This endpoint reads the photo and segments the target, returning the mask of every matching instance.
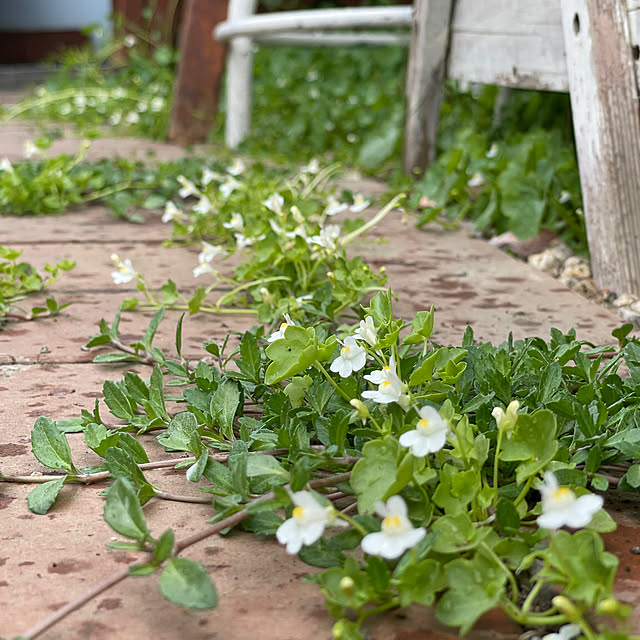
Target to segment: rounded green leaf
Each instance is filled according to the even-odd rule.
[[[214,584],[202,565],[190,559],[174,557],[166,565],[161,575],[159,583],[160,591],[168,600],[185,607],[193,609],[212,609],[216,607],[218,598]]]

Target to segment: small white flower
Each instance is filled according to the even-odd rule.
[[[113,126],[114,126],[118,125],[121,121],[122,117],[122,113],[118,111],[115,111],[109,118],[109,123]]]
[[[213,267],[210,262],[204,261],[200,261],[198,265],[193,269],[193,276],[198,277],[201,275],[207,274],[218,275],[218,270]]]
[[[419,410],[419,420],[415,429],[402,434],[398,440],[402,447],[411,448],[413,456],[418,457],[422,457],[441,450],[445,444],[449,428],[448,424],[433,407],[425,406]]]
[[[147,111],[149,107],[148,103],[147,103],[143,101],[139,101],[136,107],[138,112],[143,113]]]
[[[231,176],[228,176],[222,184],[220,185],[219,189],[223,196],[223,197],[228,198],[234,190],[240,186],[240,183]]]
[[[576,624],[568,624],[561,627],[557,633],[551,633],[544,636],[542,640],[571,640],[580,634],[582,630],[580,626]]]
[[[42,87],[38,87],[35,92],[38,97],[42,97],[42,96],[46,95],[47,91],[46,88],[41,86]]]
[[[356,142],[358,140],[358,136],[357,135],[353,133],[349,133],[346,137],[347,141],[352,144]]]
[[[226,168],[227,173],[233,176],[237,176],[241,174],[245,171],[246,167],[242,160],[238,158],[233,160],[232,164]]]
[[[496,142],[492,143],[489,149],[486,153],[485,156],[490,159],[496,157],[498,153],[498,147]]]
[[[128,283],[138,275],[133,267],[130,259],[121,260],[117,254],[112,254],[111,258],[117,270],[112,272],[111,275],[115,285]]]
[[[284,203],[284,198],[278,193],[273,193],[264,201],[262,203],[265,207],[277,214],[282,213],[282,207]]]
[[[242,233],[233,233],[236,241],[236,246],[237,250],[243,250],[248,247],[253,245],[254,239],[247,237]]]
[[[68,103],[61,103],[59,107],[59,114],[65,116],[70,114],[72,110],[71,105]]]
[[[177,208],[177,207],[172,201],[168,201],[165,205],[164,213],[161,219],[163,223],[166,223],[174,221],[180,221],[184,215],[181,209]]]
[[[594,494],[587,494],[577,497],[573,491],[567,487],[560,487],[554,473],[548,470],[544,475],[544,482],[537,487],[542,496],[542,515],[538,516],[537,523],[539,527],[554,530],[567,526],[574,528],[580,528],[589,524],[596,512],[602,508],[604,501],[602,497]]]
[[[329,196],[327,200],[327,205],[324,212],[325,216],[334,216],[346,210],[350,206],[346,203],[341,202],[333,196]]]
[[[381,404],[388,404],[396,401],[401,407],[406,408],[409,404],[409,399],[406,393],[406,387],[396,372],[395,357],[391,356],[389,364],[382,369],[373,371],[371,374],[363,376],[367,380],[379,386],[377,390],[367,390],[362,393],[363,397],[374,401]]]
[[[355,331],[354,337],[359,340],[365,340],[370,346],[375,347],[377,343],[377,333],[372,316],[367,316],[365,319],[360,321],[359,326]]]
[[[306,240],[307,240],[307,233],[303,224],[299,224],[292,231],[284,233],[286,237],[293,239],[298,236]]]
[[[476,187],[480,187],[484,185],[484,179],[481,173],[475,172],[467,182],[467,186],[474,188]]]
[[[399,557],[407,550],[416,546],[427,533],[424,527],[415,528],[408,518],[406,504],[401,496],[396,495],[389,498],[385,504],[380,502],[375,504],[376,511],[383,519],[381,531],[366,535],[362,540],[362,549],[367,554],[380,556],[387,559],[394,559]]]
[[[358,213],[364,211],[370,204],[370,200],[365,199],[364,194],[355,194],[353,198],[353,204],[349,207],[351,212]]]
[[[563,204],[571,200],[571,194],[570,192],[566,190],[562,190],[558,200],[560,202],[559,203]]]
[[[112,97],[117,100],[124,98],[126,94],[126,92],[122,87],[118,87],[118,88],[113,89],[111,93]]]
[[[349,377],[353,372],[357,372],[365,366],[367,356],[365,349],[358,345],[358,344],[353,336],[348,336],[341,344],[343,345],[340,351],[340,355],[333,361],[330,367],[331,371],[336,372],[343,378]]]
[[[306,77],[307,81],[312,82],[316,81],[318,78],[318,72],[314,70],[309,70]]]
[[[151,101],[150,103],[151,111],[156,113],[161,111],[163,108],[165,103],[164,98],[160,97],[154,97]]]
[[[279,329],[272,334],[267,341],[270,343],[285,338],[285,330],[290,326],[295,326],[289,315],[285,313],[284,315],[285,321],[281,324]]]
[[[313,175],[317,174],[319,172],[320,168],[319,162],[316,158],[312,158],[307,165],[301,166],[301,173],[307,173]]]
[[[226,254],[226,252],[221,245],[212,245],[204,240],[202,244],[203,248],[199,254],[198,259],[199,263],[209,263],[213,261],[216,257],[220,256],[224,257]]]
[[[2,171],[13,172],[14,170],[12,164],[8,158],[7,157],[3,157],[0,161],[0,171]]]
[[[318,99],[320,95],[320,92],[316,87],[312,87],[309,91],[309,97],[314,100]],[[325,127],[326,129],[326,125],[325,123]]]
[[[192,211],[199,214],[204,215],[208,213],[212,210],[212,203],[206,195],[202,195],[197,203],[192,207]]]
[[[232,213],[231,217],[229,222],[223,223],[223,227],[230,230],[242,231],[244,227],[244,223],[242,215],[239,213]]]
[[[199,192],[194,183],[189,180],[182,175],[178,175],[176,179],[182,187],[179,191],[179,196],[184,199],[192,195],[199,195]]]
[[[128,124],[134,124],[138,123],[139,119],[138,113],[134,111],[131,111],[126,115],[125,120]]]
[[[75,95],[73,99],[73,101],[78,111],[81,113],[85,110],[86,104],[86,98],[84,94],[80,93],[76,95]]]
[[[325,507],[319,504],[312,494],[307,491],[299,491],[292,494],[292,501],[295,506],[292,513],[292,517],[280,525],[276,532],[276,537],[279,542],[286,545],[287,552],[291,554],[297,554],[303,545],[311,545],[321,537],[326,527],[336,524],[347,525],[341,521],[336,521],[334,508],[330,506]]]
[[[32,157],[41,153],[41,151],[31,140],[27,140],[24,144],[24,157],[27,159],[31,159]]]
[[[218,181],[222,180],[222,176],[218,173],[213,171],[207,167],[205,167],[202,174],[201,181],[204,186],[206,186],[214,180]]]
[[[269,218],[268,222],[272,230],[278,235],[282,235],[283,233],[283,229],[277,223],[274,219],[270,218]]]
[[[514,400],[508,404],[506,412],[500,407],[495,407],[492,411],[492,415],[496,421],[496,424],[499,430],[502,429],[506,431],[508,437],[510,438],[518,418],[518,411],[520,407],[519,401]]]
[[[340,227],[337,225],[328,225],[325,227],[321,228],[320,233],[310,238],[310,243],[320,246],[328,252],[332,253],[336,251],[338,244],[338,240],[340,232]]]
[[[136,37],[132,34],[127,34],[124,38],[123,43],[126,48],[132,48],[136,43]]]

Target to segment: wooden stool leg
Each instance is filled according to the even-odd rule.
[[[212,38],[212,31],[216,24],[225,20],[227,12],[227,0],[187,0],[180,37],[180,56],[169,133],[169,139],[185,145],[204,139],[210,129],[217,110],[225,60],[226,47]]]
[[[442,97],[442,87],[446,70],[446,58],[449,45],[452,4],[451,0],[415,0],[413,27],[410,47],[406,89],[407,97],[407,108],[404,150],[404,169],[408,173],[418,169],[423,169],[434,160],[436,151],[436,136],[439,113]]]
[[[640,293],[640,123],[637,85],[633,63],[626,4],[625,0],[561,0],[562,18],[573,119],[594,280],[598,286],[619,293]]]
[[[237,37],[232,40],[229,47],[229,54],[227,62],[227,104],[225,138],[226,145],[231,148],[236,148],[249,132],[251,119],[252,69],[253,65],[252,46],[251,40],[246,37]],[[255,12],[257,0],[230,0],[228,21],[232,21],[251,15]]]

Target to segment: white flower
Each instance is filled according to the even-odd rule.
[[[218,173],[213,171],[209,168],[205,167],[202,174],[201,181],[204,186],[206,186],[214,180],[218,181],[222,180],[222,176]]]
[[[306,78],[308,82],[313,82],[317,80],[319,76],[317,71],[313,70],[309,70],[307,74]]]
[[[198,265],[193,269],[193,277],[198,277],[208,273],[214,275],[218,275],[218,270],[213,267],[210,262],[204,261],[200,261]]]
[[[542,640],[571,640],[580,634],[582,631],[580,626],[576,624],[568,624],[561,627],[557,633],[551,633],[544,636]]]
[[[312,494],[307,491],[299,491],[292,494],[292,501],[295,506],[292,513],[292,517],[280,525],[276,532],[276,537],[279,542],[286,545],[287,552],[291,554],[297,554],[303,545],[311,545],[321,537],[326,527],[334,524],[347,525],[340,521],[336,522],[334,509],[330,506],[325,507],[319,504]]]
[[[355,194],[353,198],[353,202],[349,208],[351,212],[356,213],[362,212],[364,210],[370,205],[370,200],[365,199],[365,197],[361,194]]]
[[[518,411],[520,407],[519,401],[514,400],[508,404],[506,412],[500,407],[495,407],[492,411],[492,415],[496,421],[497,426],[499,430],[505,430],[508,437],[511,437],[513,430],[518,418]]]
[[[337,225],[328,225],[325,227],[321,228],[320,233],[310,238],[310,243],[315,244],[320,246],[329,252],[335,252],[337,248],[340,231],[340,227]]]
[[[244,223],[242,215],[239,213],[232,213],[231,217],[229,222],[223,223],[223,227],[230,230],[242,231],[243,229]]]
[[[221,256],[226,256],[226,251],[219,245],[212,245],[204,240],[202,244],[203,248],[199,254],[198,259],[199,263],[209,263],[213,261],[216,257]]]
[[[7,157],[3,157],[0,161],[0,171],[3,171],[14,172],[12,164],[8,158]]]
[[[136,43],[136,37],[132,34],[127,34],[124,38],[123,42],[124,46],[128,48],[132,48]]]
[[[240,183],[231,176],[228,176],[224,182],[220,185],[219,189],[223,196],[223,197],[228,198],[234,190],[240,186]]]
[[[122,113],[118,111],[115,111],[109,118],[109,123],[113,126],[114,126],[118,125],[121,121],[122,117]]]
[[[82,95],[81,93],[74,96],[73,101],[78,110],[78,111],[82,113],[85,109],[86,105],[86,98],[83,93]]]
[[[165,103],[164,98],[158,96],[153,98],[150,103],[151,111],[156,112],[160,112],[163,108]]]
[[[176,220],[181,220],[184,214],[183,214],[182,210],[178,208],[172,201],[168,201],[165,205],[164,213],[161,219],[163,223],[167,223]]]
[[[123,261],[119,258],[117,254],[112,254],[111,258],[117,270],[112,272],[111,275],[115,284],[125,284],[136,278],[137,274],[133,267],[130,259],[126,259]]]
[[[395,361],[392,355],[389,364],[381,370],[375,370],[371,374],[363,376],[366,380],[378,385],[378,390],[368,390],[363,392],[362,396],[381,404],[388,404],[392,402],[397,402],[401,407],[406,408],[409,403],[409,399],[406,393],[405,385],[397,375]]]
[[[450,427],[435,409],[429,406],[424,406],[418,412],[420,418],[415,429],[402,434],[399,439],[399,443],[404,447],[411,448],[413,456],[418,457],[423,457],[430,453],[434,453],[442,449],[446,441],[447,435]]]
[[[148,103],[144,102],[145,101],[141,101],[137,104],[136,108],[138,112],[143,113],[147,111],[149,106]]]
[[[178,175],[176,179],[182,187],[178,192],[180,197],[184,199],[192,195],[199,195],[199,192],[194,183],[189,180],[182,175]]]
[[[331,371],[339,373],[341,377],[345,378],[349,376],[354,372],[358,371],[364,367],[366,362],[366,353],[365,349],[358,345],[354,337],[348,336],[341,344],[343,345],[340,351],[340,355],[333,361],[330,367]]]
[[[490,159],[496,157],[498,153],[498,147],[496,143],[492,143],[489,149],[486,153],[485,156]]]
[[[27,159],[33,158],[32,157],[41,153],[41,151],[31,140],[27,140],[24,144],[24,157]]]
[[[118,88],[113,89],[111,93],[112,97],[117,100],[120,99],[124,98],[126,94],[126,92],[122,87],[118,87]]]
[[[386,505],[380,502],[375,504],[376,511],[383,519],[381,531],[366,535],[362,540],[362,549],[367,554],[380,556],[387,559],[394,559],[399,557],[407,550],[416,546],[426,534],[425,527],[414,528],[407,516],[407,508],[402,496],[394,495],[387,500]]]
[[[234,235],[236,242],[236,246],[237,250],[242,250],[248,247],[253,245],[254,239],[247,237],[242,233],[235,233]]]
[[[125,118],[125,121],[130,124],[135,124],[139,121],[139,117],[137,112],[133,111],[130,111]]]
[[[269,343],[285,338],[285,331],[288,326],[295,326],[289,315],[285,313],[284,315],[285,321],[280,326],[280,328],[271,335],[268,340]]]
[[[570,192],[566,190],[562,190],[560,195],[558,199],[559,203],[563,204],[571,200],[571,194]]]
[[[238,158],[233,160],[232,164],[226,168],[227,173],[233,176],[241,175],[245,170],[246,166],[242,160]]]
[[[475,187],[480,187],[484,185],[484,179],[481,173],[475,172],[467,182],[467,186],[474,188]]]
[[[333,196],[329,196],[327,200],[327,205],[324,212],[325,216],[334,216],[346,210],[350,206],[346,203],[341,202]]]
[[[307,165],[301,166],[301,173],[307,173],[313,175],[317,174],[319,172],[320,168],[319,162],[316,158],[312,158]]]
[[[365,340],[370,346],[375,347],[377,343],[377,333],[372,316],[367,316],[365,319],[360,321],[359,326],[355,331],[355,338],[359,340]]]
[[[212,204],[206,195],[202,195],[197,203],[192,207],[192,211],[199,214],[204,215],[210,212],[212,208]]]
[[[71,105],[68,103],[61,103],[59,107],[59,114],[65,116],[70,114],[72,110]]]
[[[293,239],[298,236],[302,237],[303,239],[307,240],[307,235],[305,227],[301,224],[295,227],[292,231],[284,233],[286,237]]]
[[[572,528],[580,528],[589,524],[596,512],[602,508],[604,501],[602,497],[594,494],[587,494],[577,497],[573,491],[567,487],[560,487],[554,473],[548,470],[544,475],[544,482],[537,487],[542,496],[542,515],[538,516],[537,521],[538,527],[555,530],[563,526],[568,526]]]
[[[277,214],[282,213],[282,207],[284,203],[284,198],[278,193],[273,193],[264,201],[262,203],[265,207]]]

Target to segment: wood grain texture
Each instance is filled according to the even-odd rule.
[[[442,84],[445,76],[447,52],[448,53],[452,0],[416,0],[414,4],[414,16],[406,84],[407,106],[404,145],[404,168],[406,172],[424,169],[435,158],[437,125],[442,96]]]
[[[640,118],[638,112],[638,95],[630,41],[626,3],[621,0],[562,0],[561,4],[573,118],[594,280],[599,287],[622,293],[628,292],[636,294],[640,292],[640,147]]]
[[[171,120],[169,130],[169,139],[182,144],[188,144],[204,139],[211,128],[217,109],[225,62],[226,46],[212,39],[212,31],[216,24],[224,20],[227,12],[227,0],[187,0],[180,38],[180,54]]]

